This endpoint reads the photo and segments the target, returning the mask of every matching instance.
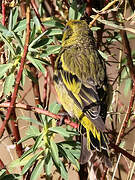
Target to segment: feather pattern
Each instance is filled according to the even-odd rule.
[[[79,28],[75,30],[74,23],[79,21],[72,21],[67,25],[71,25],[70,30],[67,38],[65,33],[63,37],[62,49],[56,61],[55,66],[54,78],[56,90],[59,98],[62,104],[65,109],[70,115],[78,118],[81,124],[80,127],[80,133],[87,135],[87,146],[88,150],[93,149],[97,149],[98,151],[107,150],[107,143],[106,138],[104,132],[105,128],[105,124],[104,124],[108,107],[106,102],[107,96],[107,89],[108,85],[107,81],[105,65],[103,60],[99,54],[95,47],[94,41],[89,28],[84,22],[83,29],[85,26],[85,35],[81,31],[75,39],[76,31],[79,33]],[[71,41],[69,37],[72,37],[72,41]],[[83,34],[83,37],[80,35]]]

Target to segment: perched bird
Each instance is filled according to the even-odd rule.
[[[60,52],[57,58],[55,63],[54,74],[54,82],[57,94],[60,101],[64,108],[69,114],[71,117],[75,117],[79,120],[80,124],[80,131],[82,138],[81,145],[81,152],[80,163],[83,164],[87,162],[91,153],[91,150],[95,150],[100,153],[103,158],[107,166],[109,167],[111,163],[110,163],[107,143],[108,145],[107,139],[104,133],[105,129],[105,121],[107,112],[110,102],[110,91],[109,84],[107,79],[106,70],[105,64],[103,59],[100,55],[96,47],[94,38],[92,32],[89,27],[85,20],[71,20],[67,22],[62,41],[62,47]]]

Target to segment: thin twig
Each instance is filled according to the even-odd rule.
[[[35,105],[39,105],[40,104],[41,105],[42,104],[41,101],[40,91],[38,79],[39,77],[38,76],[38,72],[36,68],[31,64],[30,65],[30,70],[31,72],[33,77],[35,78],[36,82],[32,81],[33,93],[34,95]]]
[[[115,153],[120,153],[132,161],[135,162],[135,156],[134,156],[130,154],[125,150],[119,147],[119,146],[112,143],[109,144],[110,148],[111,148],[115,150]]]
[[[10,105],[7,111],[6,117],[0,129],[0,138],[3,134],[5,129],[6,123],[7,125],[9,118],[10,120],[10,116],[14,107],[15,102],[17,97],[18,90],[21,79],[24,66],[26,57],[28,51],[28,47],[30,34],[30,9],[28,5],[27,6],[27,11],[26,15],[27,23],[26,38],[25,43],[23,55],[21,59],[21,64],[17,75],[16,82],[13,94],[12,93],[12,97]]]
[[[63,116],[55,114],[43,109],[37,107],[24,104],[20,103],[16,103],[15,105],[14,103],[14,108],[18,108],[23,109],[29,111],[35,112],[41,114],[45,114],[43,115],[49,116],[57,120],[59,120],[63,119]],[[69,125],[74,128],[78,128],[79,127],[78,123],[75,123],[71,121],[68,119],[64,119],[64,123]],[[10,102],[6,102],[8,103],[2,103],[0,104],[0,108],[4,108],[2,107],[8,108],[10,106]]]
[[[5,26],[5,25],[6,20],[5,22],[6,17],[6,11],[5,4],[5,0],[2,0],[2,25]]]
[[[107,10],[117,2],[120,0],[115,0],[111,2],[106,5],[100,12],[100,13],[106,11]],[[94,19],[90,22],[89,26],[91,29],[92,26],[95,22],[100,16],[100,14],[97,14]]]
[[[2,160],[0,158],[0,171],[2,169],[6,169],[6,173],[9,174],[9,172],[6,168]]]
[[[46,28],[45,27],[41,21],[39,12],[38,11],[37,6],[35,0],[31,0],[31,5],[39,21],[41,26],[42,32],[45,32]]]
[[[11,117],[11,124],[14,140],[15,138],[16,150],[18,157],[21,157],[22,153],[23,155],[23,150],[21,142],[20,144],[17,144],[17,143],[21,138],[20,137],[20,133],[18,128],[18,124],[16,118],[17,120],[16,114],[14,109],[13,109]]]
[[[119,132],[119,134],[117,138],[116,144],[118,145],[120,144],[122,139],[124,136],[125,130],[127,127],[127,125],[131,115],[134,102],[135,94],[135,67],[134,67],[132,58],[131,54],[131,50],[127,36],[127,33],[125,31],[121,31],[121,33],[124,51],[126,55],[127,59],[127,65],[129,69],[131,78],[132,78],[133,82],[132,92],[131,95],[129,104],[126,115],[121,126],[121,128]]]

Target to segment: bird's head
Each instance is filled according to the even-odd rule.
[[[83,40],[86,36],[87,38],[90,30],[88,24],[87,25],[86,21],[82,20],[71,20],[67,22],[64,32],[62,42],[62,46],[69,46],[77,43],[81,41],[82,38]]]

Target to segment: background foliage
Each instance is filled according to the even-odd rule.
[[[49,179],[53,178],[53,172],[58,171],[61,178],[68,179],[68,172],[72,164],[75,171],[79,171],[79,175],[80,179],[87,179],[87,177],[94,177],[98,179],[105,179],[106,177],[112,179],[125,179],[130,180],[135,178],[134,171],[134,165],[135,159],[134,155],[135,147],[133,139],[135,123],[134,101],[135,93],[135,53],[134,49],[135,27],[135,16],[134,12],[135,8],[133,0],[125,1],[120,1],[116,0],[112,1],[105,0],[99,1],[95,0],[91,1],[87,0],[75,0],[37,1],[33,0],[29,1],[8,1],[2,0],[1,4],[0,15],[1,22],[0,27],[0,108],[1,125],[0,132],[2,146],[5,138],[9,138],[16,151],[18,157],[10,163],[10,167],[0,156],[0,179],[26,179],[35,180],[41,177],[45,179]],[[108,116],[106,125],[108,137],[110,142],[110,154],[113,166],[109,171],[104,167],[101,168],[99,164],[88,164],[87,167],[79,165],[80,147],[78,128],[77,120],[71,119],[67,116],[62,117],[63,109],[56,101],[57,96],[54,89],[52,76],[55,60],[61,47],[61,41],[64,28],[67,20],[72,19],[81,19],[80,18],[88,21],[96,39],[97,47],[101,55],[106,62],[109,79],[113,87],[113,99]],[[19,121],[23,122],[26,120],[29,126],[23,136]],[[33,92],[33,96],[25,99],[31,89]],[[20,171],[16,173],[13,167],[19,167]],[[19,110],[25,110],[23,114],[16,112]],[[57,140],[57,135],[62,137]],[[130,136],[132,141],[128,143]],[[98,173],[93,170],[98,169]],[[28,111],[28,116],[25,112]]]

